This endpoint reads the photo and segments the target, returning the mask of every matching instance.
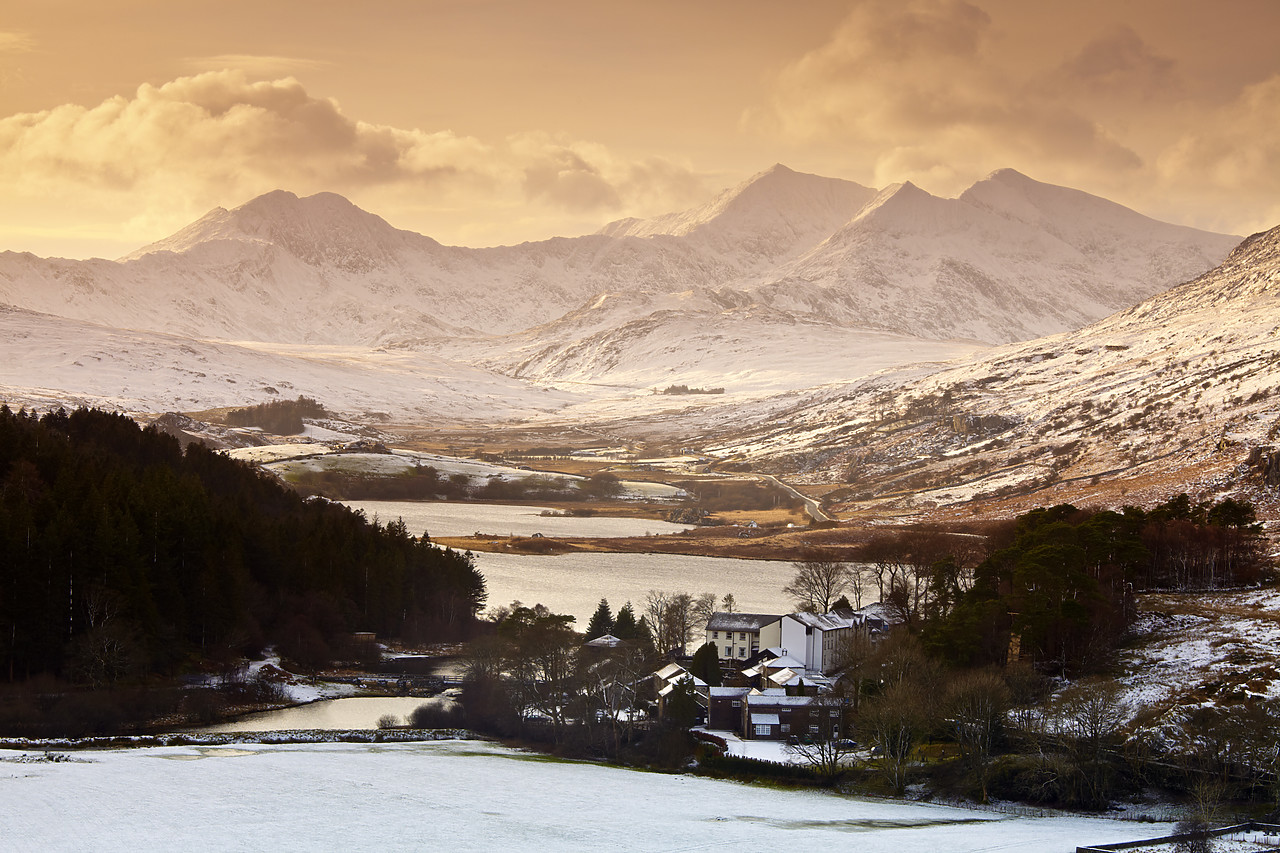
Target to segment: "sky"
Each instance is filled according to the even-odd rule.
[[[168,235],[216,207],[235,207],[266,191],[337,192],[394,224],[454,245],[483,246],[589,233],[615,219],[687,209],[779,162],[795,169],[880,187],[908,179],[936,195],[953,196],[998,167],[1098,194],[1160,219],[1241,235],[1280,224],[1280,3],[1275,0],[1081,0],[1028,3],[1023,0],[724,0],[617,2],[494,0],[223,0],[216,4],[177,0],[15,0],[0,12],[0,249],[70,257],[117,257]]]

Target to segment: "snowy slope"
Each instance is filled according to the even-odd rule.
[[[1208,497],[1258,485],[1250,460],[1257,449],[1273,447],[1280,430],[1275,406],[1280,384],[1280,234],[1280,228],[1248,238],[1218,269],[1081,330],[994,349],[925,376],[888,372],[853,385],[823,390],[789,411],[722,439],[721,452],[788,459],[792,470],[824,460],[816,478],[834,482],[862,482],[862,493],[912,487],[916,501],[945,506],[1014,488],[1104,487],[1108,478],[1150,483],[1157,499],[1185,490]],[[1280,517],[1274,493],[1263,490],[1255,495],[1267,517]]]
[[[1035,182],[1006,169],[977,184],[956,200],[937,198],[909,183],[886,189],[843,228],[780,273],[778,281],[764,286],[756,295],[777,308],[823,314],[834,322],[855,323],[929,338],[956,337],[998,343],[1022,340],[1080,327],[1211,268],[1239,241],[1235,238],[1160,223],[1085,193]]]
[[[875,190],[847,181],[796,172],[778,164],[696,208],[647,220],[628,219],[610,223],[598,233],[613,237],[680,237],[721,257],[727,264],[755,271],[786,260],[812,248],[845,223],[876,195]]]
[[[565,406],[577,399],[572,393],[542,389],[503,376],[420,353],[356,348],[225,343],[116,329],[0,306],[0,399],[14,407],[89,404],[138,412],[185,411],[247,404],[306,395],[346,414],[370,417],[377,413],[422,421],[498,419],[527,416]]]

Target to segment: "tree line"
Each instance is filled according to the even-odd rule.
[[[13,682],[45,675],[100,686],[157,675],[171,675],[211,659],[254,655],[270,643],[302,666],[319,666],[345,654],[346,639],[353,630],[420,640],[466,637],[485,598],[484,582],[470,557],[412,537],[401,522],[381,526],[339,504],[305,499],[250,466],[194,443],[184,451],[176,440],[121,415],[86,409],[37,415],[0,407],[0,620],[0,679]]]
[[[1268,565],[1265,542],[1252,505],[1232,498],[1194,503],[1183,493],[1147,510],[1129,505],[1118,511],[1078,508],[1067,504],[1033,510],[1013,520],[961,532],[928,525],[877,535],[860,547],[855,562],[836,561],[817,551],[796,562],[797,576],[785,590],[801,609],[820,612],[834,608],[839,598],[859,609],[865,600],[877,600],[893,620],[921,637],[927,648],[950,663],[969,666],[1002,665],[1013,656],[1060,673],[1090,670],[1108,657],[1133,617],[1133,594],[1151,590],[1185,591],[1249,585],[1258,582]]]
[[[269,433],[280,436],[301,434],[306,429],[302,418],[324,418],[329,414],[317,400],[300,395],[296,400],[273,401],[244,408],[230,410],[224,417],[224,422],[230,426],[259,428]]]
[[[305,496],[320,496],[335,500],[457,500],[494,501],[593,501],[615,496],[624,490],[621,481],[610,472],[598,472],[585,478],[555,477],[531,472],[526,476],[510,478],[495,474],[475,483],[469,475],[458,473],[446,475],[431,465],[420,465],[395,475],[361,473],[347,470],[302,470],[291,476],[292,486]]]

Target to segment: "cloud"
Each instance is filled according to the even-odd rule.
[[[1157,55],[1131,27],[1121,26],[1108,34],[1093,40],[1059,68],[1058,77],[1063,92],[1068,95],[1085,94],[1090,98],[1171,99],[1180,94],[1183,88],[1176,71],[1176,62],[1171,58]]]
[[[44,199],[60,195],[82,207],[93,202],[136,210],[180,210],[183,217],[219,204],[237,204],[254,195],[281,187],[302,193],[326,190],[378,198],[381,203],[447,211],[469,210],[472,216],[543,215],[549,218],[590,215],[592,228],[614,213],[628,213],[660,200],[682,202],[701,181],[688,169],[663,160],[629,160],[595,144],[532,132],[490,142],[448,131],[426,131],[368,123],[346,114],[334,99],[312,96],[294,77],[255,82],[242,70],[225,70],[180,78],[160,86],[142,85],[132,97],[117,96],[92,107],[72,105],[0,119],[0,182],[17,193]]]
[[[267,78],[279,75],[286,75],[323,68],[329,64],[325,61],[294,57],[246,54],[222,54],[208,57],[192,57],[185,60],[185,65],[193,71],[200,72],[232,69],[244,72],[247,76],[257,78]]]
[[[878,183],[948,173],[968,175],[1006,165],[1053,161],[1074,166],[1119,171],[1139,169],[1142,159],[1091,116],[1077,109],[1067,90],[1111,83],[1124,74],[1143,69],[1151,79],[1161,63],[1125,32],[1082,50],[1067,70],[1042,69],[1033,73],[1012,67],[1005,55],[1008,45],[992,17],[984,9],[965,0],[868,0],[858,3],[829,40],[792,63],[776,77],[770,106],[749,116],[748,122],[794,140],[848,146],[853,153],[871,159]]]
[[[35,41],[28,33],[9,31],[0,31],[0,54],[13,53],[24,53],[33,50],[35,46]]]
[[[1156,166],[1157,177],[1163,187],[1175,187],[1211,203],[1234,201],[1237,206],[1256,205],[1261,215],[1247,224],[1254,230],[1280,225],[1280,150],[1276,129],[1280,124],[1280,73],[1244,88],[1236,98],[1202,120],[1160,154]]]

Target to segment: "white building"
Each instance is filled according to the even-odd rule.
[[[819,614],[801,612],[782,616],[761,627],[759,634],[761,646],[765,648],[780,648],[790,657],[800,661],[805,669],[828,674],[839,666],[841,651],[850,640],[854,631],[866,631],[873,634],[882,631],[886,625],[883,620],[863,612],[850,612]]]
[[[706,641],[716,645],[719,659],[723,661],[745,661],[761,649],[760,634],[761,628],[780,619],[777,615],[721,612],[715,612],[709,620],[706,629]]]

